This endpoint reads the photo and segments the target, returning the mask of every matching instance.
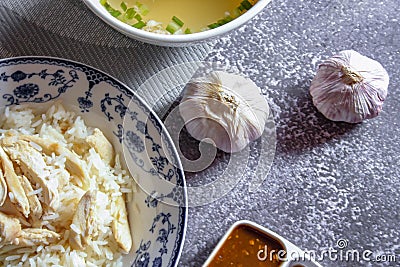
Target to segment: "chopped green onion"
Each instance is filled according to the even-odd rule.
[[[127,6],[125,2],[121,2],[120,6],[123,11],[127,11]]]
[[[209,24],[208,27],[208,28],[213,29],[214,29],[220,26],[218,23],[211,23],[213,24]]]
[[[253,6],[253,1],[251,2],[248,0],[243,0],[238,7],[234,8],[231,13],[227,12],[224,18],[220,19],[216,22],[208,25],[207,27],[211,29],[214,29],[227,23],[228,23],[236,18],[240,16],[248,10]]]
[[[134,8],[129,8],[125,13],[125,15],[126,19],[130,20],[134,18],[136,14],[136,12]]]
[[[172,21],[167,25],[166,30],[172,34],[173,34],[178,31],[181,27],[182,26],[179,26],[176,22]]]
[[[142,29],[145,25],[146,27],[146,23],[142,21],[141,21],[137,22],[137,23],[132,25],[132,27],[134,27],[138,29]]]
[[[230,22],[234,19],[229,15],[224,18],[225,22],[226,23]]]
[[[107,0],[100,0],[100,4],[104,6],[107,4]]]
[[[178,25],[181,27],[185,24],[180,20],[180,19],[175,16],[173,16],[172,18],[172,22],[173,21]]]
[[[104,8],[105,7],[107,11],[111,11],[114,10],[107,2],[104,4]]]
[[[149,9],[147,9],[147,6],[146,8],[141,10],[141,14],[144,16],[145,16],[149,13]]]
[[[192,33],[190,29],[188,28],[187,28],[184,33],[187,34],[191,34]]]
[[[221,19],[217,21],[217,25],[218,24],[221,26],[227,23],[225,20],[226,19]]]
[[[117,17],[121,15],[121,12],[113,8],[106,2],[104,5],[104,6],[106,9],[113,17]]]
[[[253,6],[248,0],[245,0],[241,2],[241,6],[245,9],[248,10]]]
[[[118,17],[122,14],[121,12],[113,8],[107,3],[106,2],[105,7],[107,10],[112,16],[117,18]]]
[[[116,10],[109,13],[112,15],[112,16],[117,18],[118,17],[122,14],[120,11]]]
[[[242,12],[241,11],[239,7],[238,7],[234,9],[232,13],[233,13],[233,17],[236,18],[240,16]]]
[[[139,10],[139,12],[141,15],[146,16],[149,12],[149,10],[147,6],[139,2],[136,2],[136,5]]]
[[[137,14],[133,17],[138,21],[142,21],[142,16],[141,18],[140,14]]]
[[[172,34],[173,34],[179,30],[181,29],[184,24],[180,19],[175,16],[173,16],[172,19],[172,21],[167,25],[166,30]]]

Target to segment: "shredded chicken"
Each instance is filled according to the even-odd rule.
[[[126,207],[125,202],[122,196],[118,196],[115,201],[116,210],[113,215],[114,219],[112,223],[112,227],[113,235],[117,243],[123,251],[124,253],[128,253],[131,249],[132,245],[132,238],[128,221]]]
[[[97,229],[95,224],[95,220],[96,199],[97,191],[87,191],[82,197],[79,202],[75,213],[73,218],[72,223],[75,227],[79,229],[79,232],[76,232],[76,229],[71,228],[71,232],[69,240],[71,247],[78,250],[83,250],[88,243],[88,242],[93,236],[97,234]]]
[[[21,229],[21,225],[18,219],[15,218],[0,211],[0,248],[9,245],[13,245],[18,247],[22,247],[38,245],[47,245],[54,242],[60,238],[60,235],[52,231],[45,229],[33,228]]]
[[[39,245],[48,245],[60,239],[60,235],[52,231],[46,229],[32,228],[28,228],[20,231],[18,237],[13,240],[12,244],[21,247]]]
[[[86,138],[86,142],[92,147],[93,147],[100,156],[105,162],[111,166],[115,165],[114,164],[115,153],[112,145],[109,141],[104,135],[102,131],[97,128],[95,128],[92,135],[91,135]]]
[[[29,201],[28,200],[24,190],[16,173],[15,173],[12,161],[9,158],[2,147],[0,145],[0,159],[4,175],[9,191],[12,195],[11,201],[16,203],[18,210],[22,212],[25,217],[28,218],[30,211]]]
[[[22,176],[21,179],[21,184],[22,184],[28,199],[30,207],[31,214],[32,224],[34,227],[38,227],[42,224],[41,223],[40,219],[43,213],[42,205],[41,204],[37,196],[38,195],[32,194],[34,195],[29,195],[33,190],[32,186],[29,180],[24,176]]]
[[[85,166],[84,162],[79,158],[79,156],[65,147],[59,144],[46,139],[41,138],[36,136],[26,135],[21,135],[20,138],[27,141],[32,142],[42,147],[44,153],[48,155],[54,153],[58,156],[60,155],[64,155],[66,159],[65,165],[67,170],[73,175],[77,176],[77,178],[81,180],[83,189],[88,189],[89,185],[89,176],[86,169],[82,166]]]
[[[3,173],[2,169],[0,167],[0,206],[3,205],[6,199],[7,195],[7,186]]]
[[[2,206],[0,206],[0,212],[4,212],[3,213],[13,217],[13,218],[18,219],[22,226],[23,225],[30,225],[30,222],[29,224],[28,220],[31,215],[31,213],[27,219],[20,211],[19,211],[17,206],[14,202],[13,204],[8,196],[6,199],[6,200]]]
[[[28,142],[23,140],[19,140],[15,141],[13,137],[7,137],[2,140],[3,142],[4,148],[10,156],[12,160],[16,161],[19,165],[22,171],[28,178],[33,184],[39,184],[42,189],[43,187],[44,196],[44,200],[47,205],[54,210],[58,208],[59,204],[59,198],[57,189],[50,186],[46,179],[49,175],[49,172],[46,170],[47,166],[41,153],[32,147]]]
[[[5,245],[10,244],[17,238],[21,230],[21,226],[18,219],[15,218],[2,212],[0,212],[0,248]]]

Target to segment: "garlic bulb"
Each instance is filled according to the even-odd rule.
[[[387,95],[387,90],[389,83],[389,77],[387,73],[380,63],[351,50],[346,50],[328,59],[319,66],[317,73],[311,84],[310,91],[314,104],[321,113],[327,118],[334,121],[342,121],[352,123],[356,123],[376,117],[382,109],[383,103]]]
[[[191,135],[198,140],[211,139],[218,148],[226,152],[237,152],[245,148],[250,142],[255,140],[262,135],[269,113],[269,106],[256,84],[250,80],[238,75],[220,71],[214,71],[204,77],[194,79],[187,84],[182,101],[179,106],[181,116],[184,119],[186,128]]]

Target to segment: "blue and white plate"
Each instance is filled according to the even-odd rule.
[[[138,191],[135,195],[134,199],[128,206],[129,216],[134,243],[131,253],[124,258],[124,266],[176,266],[183,246],[187,219],[187,196],[184,175],[178,155],[172,142],[162,123],[145,102],[121,82],[101,71],[83,64],[63,59],[43,57],[19,57],[0,60],[0,109],[3,110],[7,106],[26,104],[44,110],[56,101],[62,101],[63,105],[71,109],[84,118],[89,125],[100,128],[113,144],[117,152],[122,153],[124,162],[137,183]]]

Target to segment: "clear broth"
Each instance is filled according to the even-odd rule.
[[[190,0],[192,1],[184,0],[139,0],[139,2],[146,5],[150,11],[145,18],[147,20],[154,20],[163,23],[166,27],[174,15],[184,22],[183,28],[190,28],[193,32],[197,32],[207,27],[208,25],[217,21],[225,17],[225,12],[230,12],[240,5],[241,0],[231,0],[227,1],[223,0]],[[109,0],[109,3],[115,8],[119,7],[122,1],[120,0]],[[138,0],[125,0],[124,2],[130,7],[134,6]]]

